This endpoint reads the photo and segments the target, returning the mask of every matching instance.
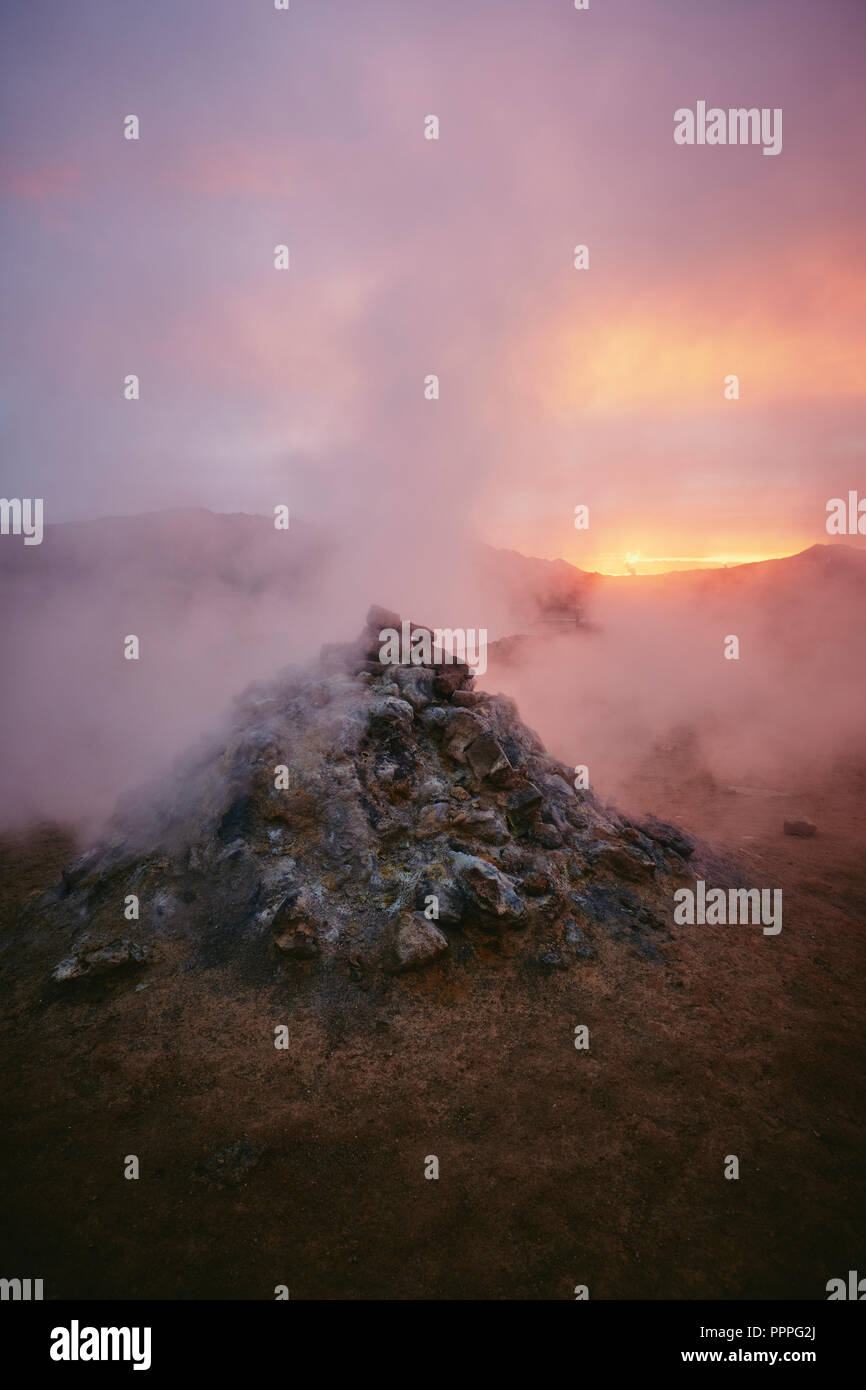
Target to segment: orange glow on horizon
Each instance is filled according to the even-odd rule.
[[[609,553],[590,558],[583,556],[563,556],[569,563],[584,571],[596,572],[609,577],[622,577],[681,572],[688,570],[725,568],[786,558],[808,548],[809,541],[772,553],[733,554],[701,556],[644,556],[638,552],[628,552],[624,557]]]

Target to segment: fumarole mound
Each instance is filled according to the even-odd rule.
[[[120,814],[104,844],[70,866],[57,887],[31,907],[57,946],[52,981],[61,988],[138,979],[165,942],[192,942],[200,966],[248,957],[271,970],[339,978],[344,988],[370,989],[407,970],[495,964],[497,955],[522,955],[541,970],[577,969],[593,957],[602,933],[652,961],[662,961],[674,890],[707,863],[703,848],[675,827],[656,821],[634,822],[574,786],[574,771],[550,756],[507,697],[474,691],[471,672],[435,651],[436,665],[382,666],[378,632],[401,624],[399,616],[374,607],[358,642],[325,648],[315,665],[247,692],[238,702],[226,741],[188,758],[156,798],[156,811]]]

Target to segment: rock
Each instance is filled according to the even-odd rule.
[[[430,705],[434,698],[434,673],[430,668],[413,666],[399,668],[396,675],[396,682],[405,701],[409,703],[417,713]]]
[[[448,940],[438,927],[418,913],[414,913],[402,921],[398,929],[394,948],[395,966],[400,973],[426,964],[449,950]]]
[[[368,610],[365,622],[365,630],[368,634],[373,633],[377,642],[380,631],[390,628],[400,632],[402,619],[400,614],[373,604]]]
[[[483,727],[475,716],[466,710],[456,709],[451,712],[444,730],[444,749],[456,762],[463,763],[467,762],[466,751],[484,732]]]
[[[587,944],[584,931],[570,918],[565,924],[564,937],[567,944],[575,948],[575,954],[584,959],[592,959],[596,956],[594,950]]]
[[[487,844],[505,844],[509,839],[509,834],[504,822],[492,808],[470,807],[469,809],[460,811],[453,817],[452,823],[455,828],[465,831],[475,838]]]
[[[530,896],[544,896],[551,892],[553,885],[549,876],[541,872],[531,872],[521,879],[520,887]]]
[[[649,817],[637,823],[638,829],[642,830],[649,838],[657,842],[665,849],[671,850],[682,858],[687,859],[693,855],[696,847],[694,839],[678,828],[653,817]]]
[[[817,832],[817,825],[807,820],[785,820],[783,825],[784,833],[787,835],[800,838],[808,838],[814,836]]]
[[[556,849],[563,844],[563,838],[561,832],[552,824],[541,822],[532,829],[532,838],[545,849]]]
[[[611,842],[604,842],[591,851],[590,858],[593,867],[605,872],[634,881],[646,880],[654,875],[656,867],[654,860],[640,850]]]
[[[455,870],[458,881],[466,895],[485,919],[492,919],[498,925],[509,925],[520,920],[524,914],[524,906],[515,889],[513,882],[489,862],[478,857],[457,853],[454,857]]]
[[[650,819],[635,823],[600,805],[591,791],[574,793],[568,767],[546,753],[510,698],[474,691],[468,666],[446,662],[440,650],[426,666],[379,663],[380,630],[402,628],[399,614],[374,608],[358,641],[331,647],[319,662],[254,687],[240,699],[224,733],[194,750],[152,800],[136,802],[131,818],[114,823],[104,846],[77,862],[33,910],[56,940],[80,942],[84,922],[108,935],[127,928],[114,926],[126,892],[139,895],[149,934],[183,945],[192,970],[231,965],[260,971],[263,941],[283,962],[315,966],[302,986],[323,995],[349,975],[359,989],[381,989],[381,972],[411,968],[447,950],[444,928],[469,932],[453,942],[462,964],[474,959],[474,930],[527,929],[512,945],[535,964],[541,951],[558,949],[568,963],[593,952],[585,941],[568,937],[568,914],[630,947],[650,949],[665,936],[648,903],[668,919],[674,874],[681,874],[685,857],[705,852],[675,827]],[[109,942],[108,947],[82,946],[56,968],[58,981],[139,964],[131,943]],[[439,919],[429,922],[420,912],[433,895],[439,899]],[[646,887],[647,903],[626,895],[630,879]],[[571,899],[572,885],[586,887],[582,903]],[[139,837],[144,824],[153,826],[147,845]]]
[[[457,689],[452,695],[451,700],[452,704],[464,708],[471,708],[481,703],[483,699],[481,693],[473,691]]]
[[[106,944],[87,947],[83,945],[75,952],[60,962],[52,972],[52,979],[58,983],[65,983],[75,979],[101,977],[141,966],[148,960],[149,952],[143,947],[126,939],[117,939]]]
[[[450,699],[454,693],[463,687],[472,679],[467,665],[449,665],[445,666],[437,666],[434,687],[435,694],[443,699]]]
[[[273,935],[274,945],[281,954],[291,959],[300,961],[316,959],[321,953],[321,949],[317,940],[307,929],[288,926]]]
[[[466,747],[466,760],[479,780],[487,779],[495,785],[498,775],[512,769],[508,759],[498,742],[488,734],[483,734]]]
[[[439,705],[424,709],[420,717],[421,726],[427,733],[437,735],[443,734],[448,725],[450,712]]]
[[[568,968],[567,963],[559,950],[551,949],[539,954],[538,961],[540,965],[550,971],[555,969],[564,970]]]
[[[275,948],[285,957],[299,961],[315,959],[320,955],[321,949],[317,935],[318,914],[309,891],[305,888],[293,886],[287,891],[279,902],[271,922],[272,937]]]
[[[421,838],[432,836],[449,829],[452,824],[450,803],[446,802],[435,802],[424,807],[418,821],[416,833]]]
[[[376,726],[392,727],[406,733],[411,732],[414,716],[413,709],[410,703],[391,694],[383,694],[382,698],[376,699],[370,709],[369,719],[371,725]]]
[[[465,909],[465,899],[459,888],[453,883],[424,875],[416,885],[415,896],[415,906],[422,911],[427,907],[428,897],[435,896],[438,902],[438,922],[451,927],[459,926],[462,921]]]
[[[516,835],[526,834],[538,822],[542,800],[542,794],[532,783],[525,783],[521,786],[508,792],[505,803],[508,825]]]

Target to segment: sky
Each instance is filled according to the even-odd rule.
[[[826,541],[826,502],[855,488],[865,498],[866,120],[862,95],[866,9],[860,0],[592,0],[586,12],[563,0],[300,0],[284,13],[263,0],[4,0],[0,105],[0,214],[2,218],[2,496],[44,498],[46,523],[182,506],[268,514],[276,505],[385,545],[460,536],[617,574],[777,557]],[[783,109],[783,150],[674,144],[674,112],[703,100],[710,106]],[[124,400],[126,374],[140,376],[141,400]],[[122,138],[126,115],[139,116],[140,140]],[[274,246],[289,245],[290,269],[274,269]],[[573,268],[575,245],[589,247],[589,269]],[[589,507],[589,529],[574,529],[575,506]],[[727,375],[739,376],[739,400],[724,399]],[[424,399],[427,375],[439,376],[439,399]],[[439,117],[439,140],[424,139],[427,116]]]

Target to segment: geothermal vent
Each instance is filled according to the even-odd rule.
[[[574,785],[573,771],[549,755],[507,697],[474,691],[470,670],[435,649],[429,664],[386,666],[379,660],[381,629],[401,627],[399,616],[374,607],[358,642],[325,648],[314,666],[246,693],[238,703],[226,741],[188,758],[156,798],[157,810],[144,817],[140,807],[118,817],[105,843],[69,867],[58,886],[34,905],[44,943],[52,942],[51,975],[57,988],[140,980],[160,951],[185,942],[202,966],[246,957],[273,971],[328,975],[344,989],[381,987],[392,974],[414,968],[460,968],[507,953],[541,970],[580,969],[593,958],[600,940],[612,938],[650,960],[660,960],[675,882],[693,876],[703,852],[690,837],[660,821],[631,822]]]

